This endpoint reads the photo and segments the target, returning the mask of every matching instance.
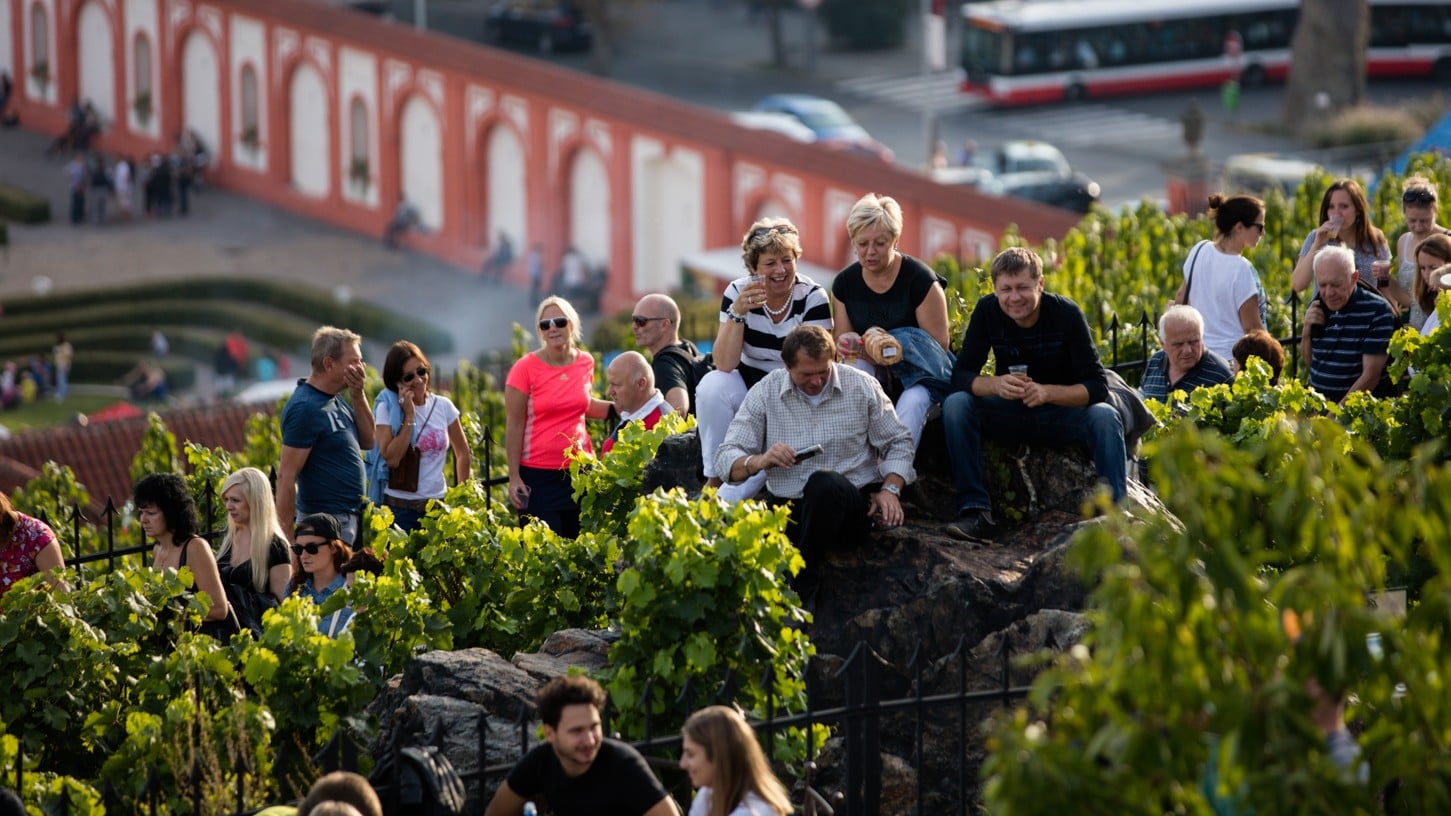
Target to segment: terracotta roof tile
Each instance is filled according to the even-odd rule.
[[[8,492],[37,475],[46,461],[53,461],[70,467],[79,482],[90,491],[93,512],[104,507],[107,497],[113,497],[119,507],[130,495],[132,487],[129,470],[147,426],[146,417],[136,419],[49,428],[19,433],[0,441],[0,488]],[[159,412],[168,428],[177,438],[179,447],[188,441],[239,452],[245,447],[245,431],[248,418],[257,413],[274,414],[275,406],[220,403],[212,405]]]

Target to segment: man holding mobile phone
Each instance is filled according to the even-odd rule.
[[[809,576],[827,550],[862,544],[871,526],[894,527],[904,522],[900,490],[914,478],[912,436],[876,379],[852,367],[834,363],[835,344],[829,332],[819,326],[802,325],[785,337],[781,352],[786,368],[773,371],[749,391],[716,453],[715,468],[733,484],[765,471],[768,503],[793,505],[788,533],[803,554]]]

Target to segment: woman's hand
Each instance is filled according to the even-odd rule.
[[[1332,216],[1319,226],[1316,231],[1315,246],[1317,249],[1323,247],[1330,241],[1336,239],[1341,228],[1342,223],[1340,219]]]
[[[739,289],[739,296],[732,302],[731,311],[739,317],[744,317],[753,309],[763,306],[766,302],[766,293],[764,277],[752,275],[747,284]]]
[[[517,510],[527,510],[528,504],[529,488],[523,483],[522,479],[516,478],[511,478],[508,487],[508,496],[510,504]]]
[[[837,339],[837,353],[840,358],[848,358],[860,355],[863,350],[863,340],[859,333],[853,331],[841,334]]]

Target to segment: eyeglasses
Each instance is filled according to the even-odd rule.
[[[794,226],[788,225],[779,225],[775,226],[764,226],[753,229],[750,234],[750,238],[753,239],[773,233],[790,234],[797,234],[797,230]]]
[[[427,367],[420,366],[412,372],[408,372],[402,375],[401,381],[405,383],[411,382],[416,378],[426,378],[431,374]]]
[[[633,315],[632,320],[633,326],[642,328],[646,326],[651,322],[667,320],[667,317],[648,317],[637,315]]]
[[[300,555],[305,552],[309,555],[316,555],[323,548],[330,548],[329,544],[325,542],[316,542],[305,544],[295,544],[291,545],[291,550],[294,555]]]
[[[1258,230],[1263,233],[1265,229],[1265,225],[1264,222],[1258,222],[1247,225]]]
[[[1430,204],[1436,200],[1436,195],[1432,190],[1425,188],[1413,188],[1404,191],[1402,199],[1404,204]]]
[[[543,319],[539,321],[538,326],[541,331],[547,330],[551,328],[561,329],[569,326],[569,319],[565,317],[554,317],[556,318]]]

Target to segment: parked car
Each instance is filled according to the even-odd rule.
[[[891,149],[873,138],[835,102],[819,97],[797,94],[779,94],[765,97],[756,104],[754,111],[787,114],[798,120],[815,134],[817,142],[831,148],[862,153],[890,163],[894,157]]]
[[[1286,196],[1292,198],[1307,177],[1324,169],[1318,164],[1298,159],[1265,153],[1253,154],[1240,154],[1230,157],[1225,163],[1221,188],[1227,194],[1248,193],[1263,196],[1273,189],[1278,189]]]
[[[782,113],[748,111],[731,113],[730,118],[734,123],[748,128],[775,132],[799,142],[808,143],[816,142],[816,133],[795,117]]]
[[[592,28],[575,4],[558,0],[500,0],[489,9],[485,24],[485,31],[488,42],[528,46],[547,56],[557,51],[588,50],[592,43]]]
[[[1100,197],[1100,185],[1074,170],[1060,150],[1051,144],[1037,141],[1009,141],[992,150],[979,154],[979,160],[993,173],[995,189],[1004,194],[1032,200],[1077,212],[1087,212]]]

